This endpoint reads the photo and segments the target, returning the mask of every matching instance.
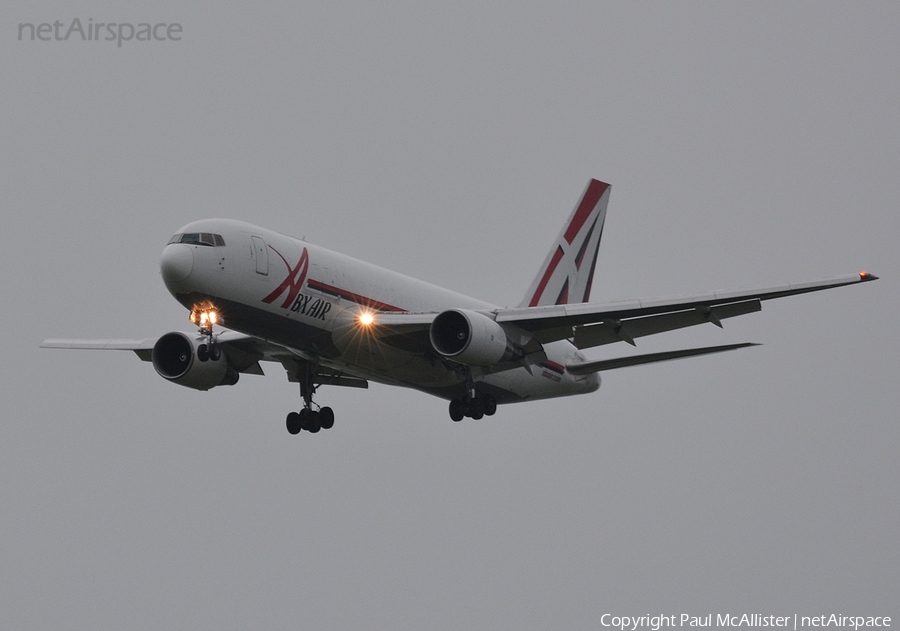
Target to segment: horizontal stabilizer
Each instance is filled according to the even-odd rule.
[[[39,347],[43,348],[77,349],[88,350],[151,350],[156,341],[155,339],[45,339]]]
[[[721,352],[759,345],[755,343],[741,343],[735,344],[669,351],[632,356],[567,365],[565,370],[574,375],[580,375],[642,364],[659,362],[688,357]]]

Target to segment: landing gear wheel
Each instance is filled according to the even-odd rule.
[[[315,411],[310,411],[307,417],[307,430],[311,433],[318,433],[321,428],[320,413]]]
[[[298,414],[301,430],[308,430],[309,426],[309,418],[310,410],[307,408],[303,408]]]
[[[464,406],[463,402],[459,399],[451,399],[449,406],[449,414],[452,421],[457,422],[461,421],[464,416]]]
[[[485,415],[485,408],[484,401],[480,396],[471,400],[468,405],[469,416],[474,420],[480,420]]]
[[[291,435],[295,435],[299,433],[302,429],[301,424],[301,420],[300,415],[296,412],[290,412],[287,416],[286,420],[286,424],[287,430]]]
[[[320,409],[319,414],[321,428],[327,430],[332,428],[334,424],[334,414],[331,408],[326,406]]]
[[[496,399],[490,394],[483,395],[484,413],[487,416],[492,416],[496,412],[497,406]]]

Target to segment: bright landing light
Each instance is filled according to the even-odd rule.
[[[205,329],[213,326],[219,323],[219,317],[217,312],[215,309],[208,307],[196,307],[192,310],[190,318],[191,322]]]
[[[370,326],[374,321],[374,317],[372,313],[368,312],[363,312],[365,313],[360,314],[359,319],[360,324],[364,326]]]

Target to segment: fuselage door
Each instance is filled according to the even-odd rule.
[[[251,236],[253,247],[253,253],[256,263],[256,273],[263,275],[268,275],[268,258],[266,245],[263,239],[257,236]]]

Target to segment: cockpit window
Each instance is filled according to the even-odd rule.
[[[174,235],[167,244],[180,243],[218,247],[226,245],[221,235],[209,233],[180,233]]]

